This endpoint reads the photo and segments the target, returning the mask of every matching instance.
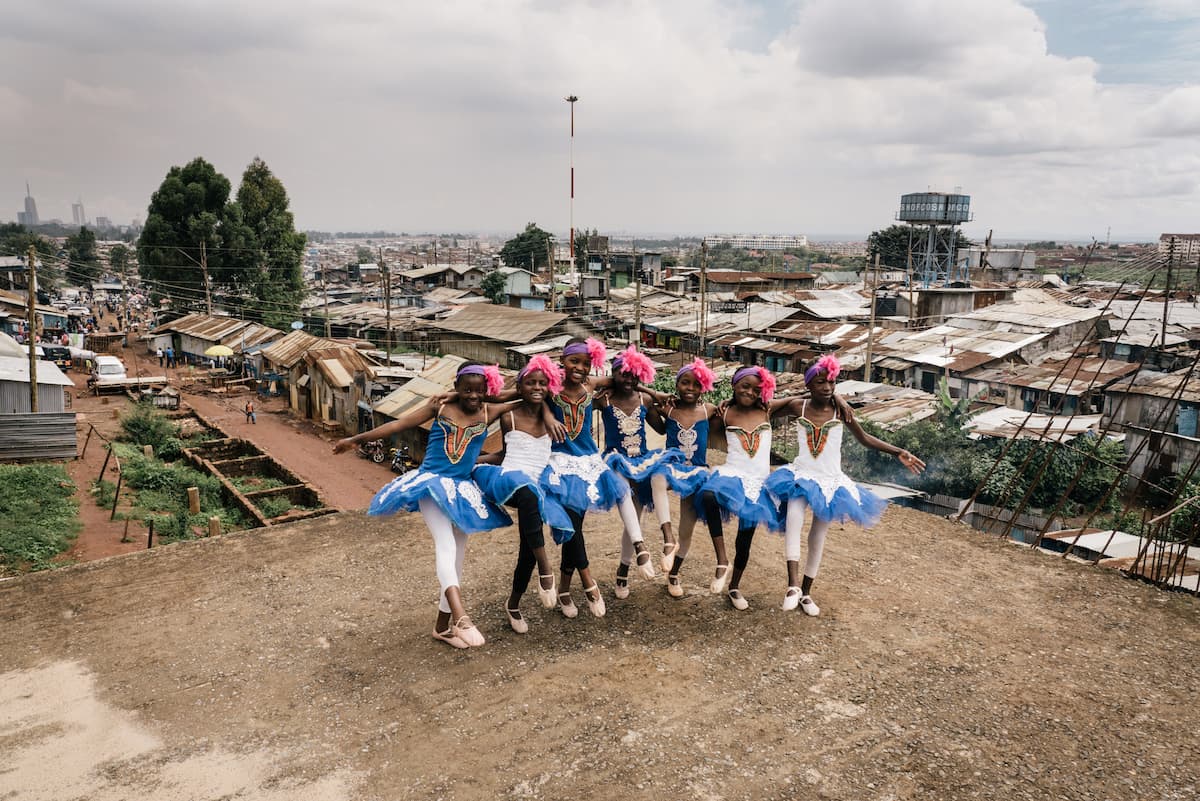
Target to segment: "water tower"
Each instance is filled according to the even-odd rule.
[[[896,219],[912,226],[909,243],[910,284],[920,283],[922,287],[944,286],[954,283],[967,283],[969,279],[966,260],[960,265],[956,263],[956,245],[959,224],[971,220],[969,208],[970,196],[935,192],[903,194]]]

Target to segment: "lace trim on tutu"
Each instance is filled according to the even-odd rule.
[[[373,498],[368,511],[369,515],[388,515],[403,511],[417,511],[422,497],[431,497],[459,529],[467,533],[476,533],[510,525],[512,521],[508,514],[485,498],[477,483],[469,479],[444,476],[431,472],[418,470],[404,474],[385,485]]]
[[[579,512],[590,511],[603,511],[611,508],[628,495],[630,489],[627,483],[615,474],[598,454],[578,456],[556,452],[551,455],[544,482],[544,488],[549,496],[555,499],[565,507]]]
[[[815,477],[799,476],[791,468],[783,467],[774,472],[768,481],[768,489],[785,503],[792,498],[803,498],[818,519],[839,522],[850,520],[866,528],[876,524],[889,503],[865,488],[855,484],[848,478],[825,477],[823,481]]]
[[[773,530],[781,530],[782,524],[778,502],[766,489],[764,479],[730,475],[714,472],[700,489],[701,493],[711,491],[715,495],[723,520],[727,521],[734,517],[738,518],[740,526],[763,524]],[[704,512],[700,497],[696,497],[696,506],[699,516],[704,520]]]

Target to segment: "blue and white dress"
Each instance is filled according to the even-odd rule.
[[[461,428],[439,411],[430,430],[424,458],[418,469],[398,477],[383,487],[374,497],[367,513],[373,515],[388,515],[403,511],[417,511],[422,498],[431,497],[458,528],[465,533],[476,533],[513,524],[510,516],[495,504],[485,498],[481,488],[470,476],[486,439],[488,425],[485,405],[484,421]]]
[[[650,480],[654,475],[662,475],[670,480],[670,466],[683,464],[684,456],[682,452],[673,448],[648,450],[645,428],[646,407],[640,403],[635,414],[627,414],[611,402],[601,410],[605,447],[605,461],[613,471],[627,479],[636,490],[638,501],[646,508],[654,508]]]
[[[679,450],[684,457],[683,464],[669,464],[667,476],[669,487],[681,497],[687,497],[697,493],[710,476],[707,460],[708,441],[710,426],[708,419],[703,418],[688,426],[684,426],[668,415],[665,420],[667,448]]]
[[[728,454],[726,462],[712,471],[710,477],[700,489],[700,493],[712,491],[715,496],[724,521],[736,516],[740,529],[764,524],[772,530],[781,530],[783,525],[779,512],[779,504],[765,486],[770,472],[770,454],[772,438],[772,428],[769,421],[765,421],[751,430],[725,424]],[[696,506],[699,517],[705,517],[701,499],[697,495]]]
[[[829,521],[851,520],[865,527],[874,526],[887,506],[887,502],[856,483],[841,470],[841,447],[845,428],[839,411],[823,425],[817,426],[806,418],[807,400],[797,420],[797,437],[801,447],[792,463],[775,471],[768,481],[768,489],[785,504],[792,498],[799,497],[806,501],[817,519]]]
[[[513,427],[505,435],[505,456],[502,465],[480,465],[474,469],[473,476],[488,500],[499,506],[505,505],[519,489],[529,488],[537,498],[539,513],[543,522],[550,526],[553,539],[559,545],[573,537],[574,529],[564,507],[554,498],[548,496],[544,490],[552,444],[549,434],[536,437]]]
[[[544,486],[548,495],[568,509],[581,513],[588,511],[603,511],[611,508],[627,497],[630,491],[629,485],[609,468],[600,454],[592,433],[592,408],[593,394],[590,390],[575,401],[558,394],[551,398],[551,407],[554,415],[567,429],[564,441],[553,443]]]

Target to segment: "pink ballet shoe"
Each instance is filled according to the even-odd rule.
[[[470,647],[476,647],[484,645],[486,641],[483,635],[474,625],[468,616],[464,615],[451,625],[451,632]]]

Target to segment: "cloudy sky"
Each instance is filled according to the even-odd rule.
[[[0,24],[0,219],[15,219],[29,180],[42,217],[70,218],[70,202],[81,196],[89,217],[139,218],[168,169],[201,154],[235,182],[256,154],[286,183],[299,228],[511,232],[531,220],[558,232],[568,226],[569,94],[576,94],[576,225],[634,233],[764,232],[857,237],[890,223],[904,192],[961,189],[972,196],[972,235],[995,229],[997,238],[1094,236],[1133,239],[1200,227],[1200,0],[564,0],[36,0]]]

